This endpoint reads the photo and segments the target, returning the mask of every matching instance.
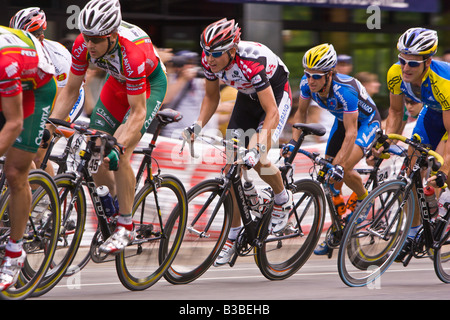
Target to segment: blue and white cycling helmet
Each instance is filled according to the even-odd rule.
[[[403,54],[418,55],[426,56],[428,57],[433,55],[437,52],[438,40],[437,32],[426,28],[414,27],[416,28],[411,28],[401,35],[398,41],[397,46],[398,50]]]

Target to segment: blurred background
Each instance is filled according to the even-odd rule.
[[[446,50],[450,48],[450,1],[446,0],[300,0],[130,0],[121,0],[123,19],[139,26],[148,33],[158,48],[168,48],[175,52],[182,50],[188,50],[200,53],[199,36],[204,27],[210,23],[223,17],[236,19],[243,30],[243,39],[264,43],[280,56],[291,72],[291,84],[294,92],[298,90],[299,81],[303,73],[301,59],[306,50],[315,45],[326,42],[332,43],[340,56],[340,61],[343,68],[341,72],[360,77],[370,77],[376,84],[372,95],[382,113],[386,113],[388,106],[388,92],[386,86],[386,71],[397,59],[396,43],[400,34],[410,27],[422,26],[432,28],[439,32],[439,47],[437,58],[446,60]],[[70,49],[71,43],[78,33],[74,25],[77,8],[82,8],[88,1],[66,0],[0,0],[1,7],[0,16],[1,25],[8,25],[12,15],[22,8],[33,6],[39,6],[46,12],[48,23],[46,38],[62,42]],[[380,5],[379,9],[370,7],[371,4]]]

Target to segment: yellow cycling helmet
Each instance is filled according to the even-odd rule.
[[[303,57],[303,67],[306,69],[322,71],[328,72],[329,71],[336,66],[337,60],[337,55],[333,45],[329,44],[322,44],[312,48],[307,51]]]

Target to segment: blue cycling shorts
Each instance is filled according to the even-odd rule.
[[[361,148],[363,152],[370,146],[375,136],[376,130],[380,128],[381,118],[377,110],[377,112],[372,121],[368,122],[358,122],[358,131],[355,143],[357,145]],[[343,122],[336,118],[330,133],[326,148],[326,156],[332,157],[334,158],[342,147],[342,144],[345,138],[345,128]]]
[[[418,117],[415,128],[413,130],[412,135],[417,133],[421,138],[422,143],[431,145],[432,150],[435,150],[446,132],[445,125],[444,127],[442,112],[437,111],[433,109],[429,108],[425,105],[421,111]]]

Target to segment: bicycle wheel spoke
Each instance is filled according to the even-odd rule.
[[[116,259],[116,266],[119,277],[123,285],[130,290],[143,290],[157,282],[163,275],[175,257],[181,242],[181,238],[184,233],[186,216],[185,195],[181,185],[170,179],[163,179],[161,183],[157,188],[157,193],[155,193],[152,184],[147,184],[136,196],[133,219],[135,223],[136,235],[135,241],[124,250]]]

